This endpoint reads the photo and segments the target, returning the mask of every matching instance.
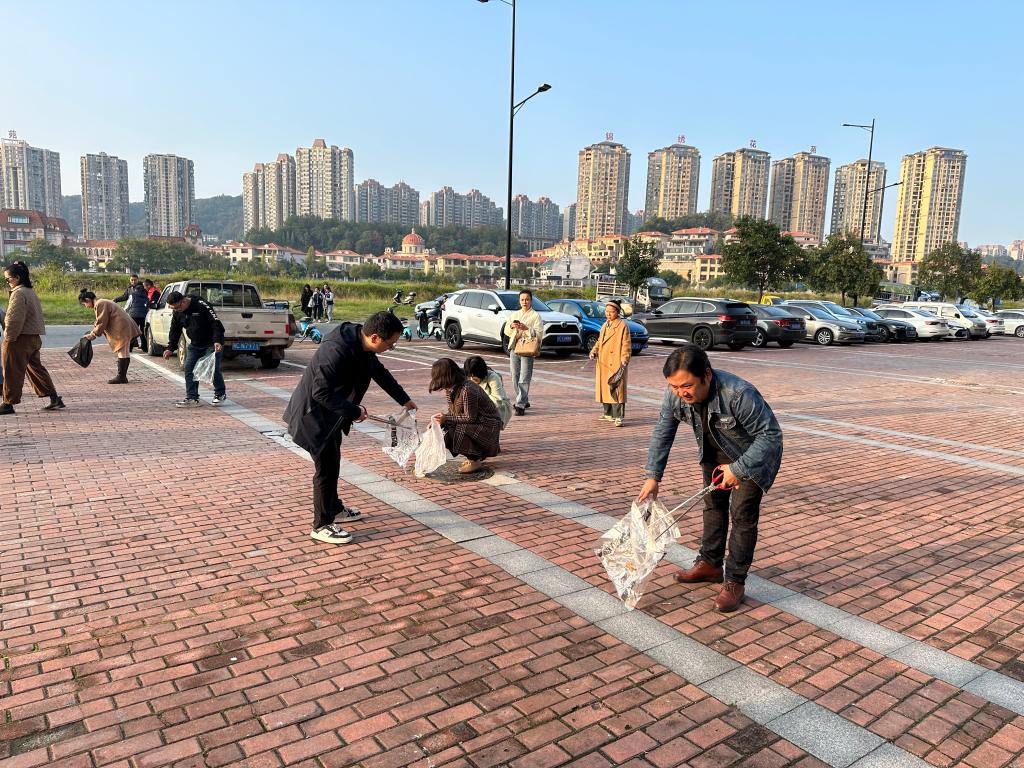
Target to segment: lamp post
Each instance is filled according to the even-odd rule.
[[[874,117],[870,125],[858,124],[850,124],[844,123],[841,127],[855,127],[870,131],[869,149],[866,172],[864,204],[862,215],[860,238],[862,247],[865,239],[866,217],[868,201],[871,166],[875,125]]]
[[[513,144],[514,130],[514,117],[519,108],[535,95],[549,90],[551,86],[545,83],[538,87],[531,95],[519,102],[515,103],[515,33],[516,7],[515,0],[498,0],[512,8],[510,75],[508,168],[507,205],[506,209],[507,223],[505,265],[505,289],[509,290],[511,286],[512,211]],[[478,2],[486,3],[490,0],[478,0]]]

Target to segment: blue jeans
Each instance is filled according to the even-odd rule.
[[[199,399],[199,383],[193,376],[194,367],[199,360],[213,350],[213,346],[199,347],[190,343],[187,347],[184,371],[186,384],[186,398],[195,400]],[[226,392],[225,382],[221,372],[221,364],[222,352],[217,352],[215,356],[214,392],[215,396],[224,396]]]
[[[529,390],[535,358],[518,356],[515,352],[510,352],[510,369],[512,382],[516,392],[516,398],[513,406],[522,408],[529,405]]]

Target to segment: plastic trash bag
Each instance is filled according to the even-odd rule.
[[[423,477],[439,468],[453,458],[445,446],[443,432],[439,423],[431,418],[430,426],[423,434],[418,447],[415,453],[416,457],[414,472],[417,477]]]
[[[89,366],[93,358],[93,350],[91,338],[82,337],[78,343],[67,352],[70,358],[76,363],[84,368]]]
[[[216,367],[216,353],[211,351],[198,360],[195,365],[193,371],[193,376],[199,381],[212,385]]]
[[[374,419],[386,422],[385,429],[389,431],[388,442],[382,449],[383,453],[393,460],[403,469],[416,451],[420,442],[420,438],[417,427],[414,410],[403,410],[401,415]]]
[[[628,514],[601,536],[602,545],[597,553],[620,598],[631,611],[642,597],[645,583],[663,557],[667,548],[681,534],[671,513],[662,503],[656,501],[639,504],[634,501]]]

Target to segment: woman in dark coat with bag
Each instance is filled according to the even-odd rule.
[[[502,427],[502,419],[495,405],[481,387],[468,379],[462,369],[451,358],[443,358],[433,363],[429,392],[444,390],[448,406],[447,413],[438,413],[433,416],[440,424],[445,434],[445,445],[453,455],[462,455],[467,458],[458,469],[458,473],[467,474],[480,470],[484,459],[500,454],[499,438]]]

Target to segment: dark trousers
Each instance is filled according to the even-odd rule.
[[[138,338],[138,345],[142,352],[148,352],[148,346],[145,331],[145,316],[137,317],[132,316],[140,330],[140,335]],[[131,344],[129,348],[130,349],[135,344]]]
[[[716,490],[704,499],[703,534],[699,557],[718,567],[724,566],[725,581],[744,583],[752,562],[757,539],[760,505],[763,494],[762,490],[750,479],[742,479],[736,489],[726,491]],[[705,485],[710,484],[711,474],[718,464],[702,464]]]
[[[189,343],[186,349],[186,357],[184,371],[186,386],[186,399],[199,400],[199,382],[194,377],[194,368],[198,361],[207,354],[213,351],[214,346],[198,347]],[[226,395],[226,386],[221,370],[222,352],[216,352],[215,357],[216,364],[213,382],[214,394],[218,396]]]
[[[340,451],[343,433],[339,427],[320,452],[313,457],[315,470],[313,480],[314,530],[333,522],[336,516],[344,507],[338,493],[338,487],[341,459]]]
[[[604,411],[604,415],[613,418],[621,419],[624,418],[624,413],[625,403],[602,403]]]

